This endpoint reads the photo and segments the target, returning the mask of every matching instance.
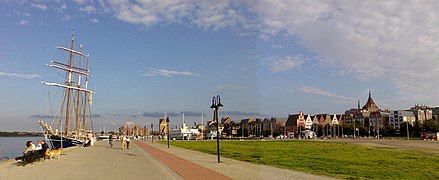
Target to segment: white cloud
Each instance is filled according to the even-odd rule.
[[[88,2],[88,0],[75,0],[76,3],[82,5]]]
[[[97,19],[90,19],[90,22],[94,23],[98,23],[100,21]]]
[[[205,29],[218,29],[226,27],[233,27],[241,24],[246,21],[246,19],[242,12],[233,8],[245,3],[230,1],[232,0],[210,1],[184,0],[165,1],[161,0],[138,1],[134,2],[130,1],[108,0],[107,2],[110,9],[115,13],[117,18],[123,21],[131,23],[142,24],[147,27],[153,26],[159,23],[183,23],[193,25]],[[108,5],[105,3],[99,3],[102,4]]]
[[[12,73],[0,72],[0,77],[13,77],[17,78],[32,79],[40,77],[38,74],[22,74]]]
[[[148,77],[152,77],[156,76],[156,74],[148,72],[145,72],[141,74],[141,76]]]
[[[79,10],[84,12],[88,14],[91,14],[97,11],[97,8],[95,6],[91,5],[87,5],[87,6],[79,8]]]
[[[21,20],[19,23],[19,25],[23,26],[26,25],[30,23],[30,21],[26,20]]]
[[[401,95],[417,95],[412,98],[423,99],[439,99],[437,89],[439,82],[439,35],[439,10],[439,1],[407,1],[403,2],[393,1],[314,1],[274,0],[272,1],[260,1],[254,10],[259,16],[259,22],[263,28],[259,31],[267,36],[284,35],[297,37],[301,45],[316,53],[320,62],[334,66],[338,72],[348,75],[352,75],[361,80],[386,80],[395,85]]]
[[[61,13],[65,12],[63,11],[67,9],[67,4],[64,2],[61,3],[63,4],[58,4],[57,8],[56,6],[56,11],[60,13]]]
[[[351,97],[348,97],[336,94],[336,93],[329,92],[329,91],[314,87],[308,86],[303,86],[299,88],[295,91],[308,94],[312,94],[317,95],[330,97],[334,98],[338,101],[347,102],[351,102],[351,103],[356,101],[356,99]]]
[[[41,3],[42,4],[36,3],[31,3],[31,5],[30,3],[31,7],[37,9],[46,11],[47,10],[47,6],[46,5]]]
[[[271,57],[266,59],[262,64],[264,65],[270,70],[275,73],[287,71],[297,68],[301,68],[299,67],[305,62],[303,58],[287,56],[288,57],[277,58],[279,57]]]
[[[402,2],[396,1],[374,1],[370,0],[358,1],[331,0],[327,1],[311,0],[280,0],[258,1],[245,0],[241,1],[223,0],[212,1],[178,0],[169,1],[157,0],[130,1],[125,0],[99,0],[100,7],[105,9],[104,12],[114,13],[115,17],[122,21],[151,27],[157,24],[177,23],[207,29],[231,28],[239,34],[246,35],[257,31],[260,39],[267,40],[276,36],[294,37],[299,45],[303,46],[314,54],[320,64],[331,65],[336,73],[353,76],[360,80],[384,80],[395,86],[399,95],[424,100],[439,99],[437,89],[439,80],[439,45],[439,1],[430,0],[422,1],[411,0]],[[293,63],[287,60],[279,60],[265,64],[274,72],[281,72],[300,66],[300,61]],[[76,1],[84,4],[89,1]]]
[[[170,77],[175,76],[182,76],[180,75],[189,76],[200,76],[199,74],[187,71],[177,71],[162,69],[154,68],[150,68],[150,72],[146,72],[141,74],[141,76],[150,77],[159,75],[164,76]]]

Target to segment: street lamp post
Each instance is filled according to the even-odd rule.
[[[356,128],[355,123],[356,119],[353,118],[354,124],[354,132],[353,139],[356,139]]]
[[[153,123],[151,123],[151,133],[152,135],[151,138],[153,144],[154,135],[153,128]]]
[[[219,138],[219,125],[218,114],[218,110],[224,106],[221,104],[220,97],[218,94],[215,98],[215,95],[212,100],[212,104],[210,108],[213,110],[214,110],[214,122],[216,119],[217,135],[217,151],[218,163],[220,163],[220,155]]]
[[[406,124],[407,136],[407,140],[409,140],[409,133],[408,120],[406,120]]]
[[[169,131],[169,127],[170,121],[168,116],[166,120],[167,124],[167,140],[168,142],[167,143],[169,149],[169,144],[170,136]]]

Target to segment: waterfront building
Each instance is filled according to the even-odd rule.
[[[339,127],[339,122],[338,118],[336,114],[332,115],[331,116],[331,121],[329,125],[330,125],[331,129],[331,133],[330,133],[332,137],[334,137],[339,136],[340,132]]]
[[[417,122],[421,125],[427,120],[432,119],[433,117],[433,109],[430,107],[423,105],[424,106],[416,105],[410,109],[413,113]]]
[[[133,130],[132,127],[127,124],[123,124],[125,125],[121,125],[121,127],[119,129],[119,133],[123,135],[128,135],[128,136],[133,134]]]
[[[133,135],[136,135],[137,136],[141,134],[141,129],[139,125],[138,124],[134,124],[133,129]]]
[[[312,117],[312,121],[313,125],[312,129],[316,135],[318,134],[319,120],[319,116],[317,115],[313,115]]]
[[[368,98],[366,102],[362,108],[360,108],[360,102],[358,99],[358,108],[356,109],[353,108],[349,110],[345,111],[345,115],[346,123],[352,123],[354,119],[357,123],[365,124],[363,125],[367,126],[371,126],[371,112],[372,114],[372,118],[378,122],[377,118],[381,118],[380,113],[381,111],[376,104],[371,95],[371,91],[369,89],[369,94]]]
[[[166,133],[167,135],[168,130],[168,127],[167,122],[169,121],[169,117],[165,118],[167,119],[163,118],[160,118],[159,121],[159,134],[162,135],[163,138]]]
[[[317,134],[320,134],[322,136],[328,136],[330,128],[329,128],[331,120],[331,116],[328,114],[318,114],[314,116],[316,116],[318,120],[318,128],[315,130],[318,131],[318,129],[321,129],[321,132],[317,132]]]
[[[433,119],[437,121],[439,124],[439,107],[434,107],[436,108],[432,108],[432,115]]]
[[[298,114],[289,114],[288,119],[285,126],[286,126],[286,131],[288,136],[294,135],[295,136],[299,134],[302,130],[305,130],[305,116],[302,111]]]
[[[270,118],[264,118],[262,121],[262,128],[263,136],[267,137],[271,136],[272,137],[282,134],[284,134],[285,126],[287,119],[287,118],[272,117]]]
[[[309,113],[306,117],[305,124],[305,129],[307,130],[311,130],[312,128],[313,122],[310,114]]]
[[[390,114],[389,121],[389,125],[393,127],[398,130],[399,130],[402,124],[407,123],[413,126],[414,126],[415,120],[416,120],[415,116],[412,111],[404,110],[398,110],[396,111],[391,111]]]

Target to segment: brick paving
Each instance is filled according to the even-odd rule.
[[[183,178],[188,179],[202,179],[223,180],[231,179],[231,178],[212,170],[186,160],[181,158],[177,156],[161,150],[145,143],[138,141],[134,142],[141,148],[146,151],[166,165],[168,166],[178,174],[182,176]]]

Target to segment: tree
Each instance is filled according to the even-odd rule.
[[[400,135],[405,137],[406,135],[407,137],[407,123],[402,123],[400,126]],[[410,136],[414,136],[415,130],[413,126],[409,123],[408,125],[409,133]]]
[[[427,131],[431,131],[435,132],[439,131],[439,126],[438,122],[432,119],[428,119],[430,120],[426,120],[423,124],[423,127],[424,131],[429,132]]]
[[[383,136],[395,136],[396,134],[396,129],[394,127],[387,124],[383,127]]]

